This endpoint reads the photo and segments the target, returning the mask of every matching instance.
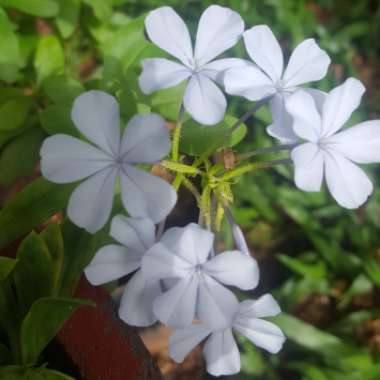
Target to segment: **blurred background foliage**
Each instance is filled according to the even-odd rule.
[[[277,356],[268,356],[241,338],[243,369],[234,379],[291,380],[379,380],[380,364],[377,360],[380,352],[380,203],[379,171],[369,169],[376,189],[369,202],[359,210],[348,211],[340,209],[325,191],[317,194],[305,194],[294,187],[291,167],[283,167],[244,176],[234,188],[234,214],[243,228],[254,256],[259,260],[262,276],[261,284],[254,297],[271,290],[282,305],[284,313],[276,319],[289,338],[284,350]],[[77,134],[70,119],[70,109],[74,98],[86,89],[99,88],[117,95],[121,105],[122,116],[125,121],[136,112],[159,112],[171,122],[177,118],[182,87],[161,91],[148,98],[139,91],[137,84],[141,58],[165,55],[144,38],[143,22],[146,12],[158,6],[171,5],[179,12],[194,31],[200,14],[212,1],[156,0],[0,0],[0,167],[1,203],[4,207],[0,214],[0,248],[44,221],[65,206],[71,187],[58,187],[38,178],[20,193],[14,194],[25,182],[36,176],[41,142],[49,134],[62,133]],[[380,3],[376,0],[231,0],[216,2],[238,11],[245,20],[247,28],[259,24],[268,24],[279,39],[287,56],[298,43],[313,36],[332,58],[332,64],[327,77],[316,85],[323,90],[329,90],[349,76],[359,77],[368,89],[362,105],[352,118],[352,123],[368,118],[380,118]],[[240,152],[275,144],[264,132],[271,115],[264,109],[248,122],[246,139],[234,148]],[[250,106],[249,102],[231,97],[228,115],[241,116]],[[247,56],[240,42],[228,55]],[[73,265],[79,274],[91,255]],[[227,225],[223,229],[226,246],[232,243]],[[36,200],[41,207],[36,211]]]

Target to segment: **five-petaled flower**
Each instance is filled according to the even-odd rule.
[[[135,166],[137,164],[149,164],[156,163],[170,151],[170,138],[163,119],[156,114],[137,115],[132,118],[127,125],[122,138],[120,132],[119,106],[115,98],[102,91],[89,91],[79,96],[74,103],[71,115],[74,123],[78,129],[93,145],[68,135],[58,134],[47,138],[41,148],[41,170],[44,177],[55,183],[69,183],[85,179],[73,192],[69,201],[67,213],[71,220],[77,225],[93,233],[105,225],[110,216],[113,202],[116,179],[120,177],[121,197],[124,206],[132,216],[149,218],[156,222],[162,220],[171,210],[176,202],[176,192],[167,182]]]
[[[281,312],[280,307],[270,294],[265,294],[256,301],[250,300],[244,301],[239,304],[236,300],[229,307],[225,325],[221,326],[216,329],[202,323],[196,323],[183,329],[174,330],[170,338],[170,342],[169,346],[170,356],[177,362],[182,362],[187,354],[202,341],[207,338],[203,351],[203,355],[207,365],[207,371],[214,376],[231,375],[240,372],[240,357],[239,350],[233,335],[233,331],[237,332],[246,337],[256,345],[272,353],[277,353],[282,347],[285,341],[285,337],[280,328],[273,323],[267,321],[260,318],[274,316]]]
[[[273,122],[267,129],[268,133],[284,142],[294,142],[298,140],[291,127],[292,120],[285,110],[286,99],[302,84],[322,79],[326,74],[330,63],[330,59],[326,52],[320,49],[314,39],[307,39],[297,46],[290,57],[288,64],[284,72],[283,54],[279,44],[269,27],[265,25],[259,25],[252,28],[243,34],[246,49],[250,57],[257,65],[247,65],[226,70],[224,81],[226,92],[233,95],[240,95],[252,101],[257,101],[271,96],[270,106]],[[308,89],[313,96],[319,97],[318,90]]]
[[[178,59],[181,63],[162,58],[146,59],[142,61],[143,71],[139,79],[140,88],[147,95],[157,90],[175,86],[188,79],[183,100],[184,107],[193,118],[201,124],[212,125],[222,120],[227,106],[226,99],[222,92],[214,82],[221,85],[223,81],[223,73],[229,68],[246,64],[244,60],[233,58],[214,60],[219,55],[236,44],[244,31],[244,22],[239,14],[227,8],[216,5],[212,5],[205,10],[201,17],[199,22],[194,52],[190,35],[185,23],[172,8],[165,6],[150,12],[145,21],[146,31],[151,41],[156,45]]]
[[[94,285],[101,285],[121,278],[131,273],[135,272],[125,287],[119,310],[119,314],[120,318],[130,325],[139,326],[149,326],[156,322],[156,318],[153,313],[153,302],[158,295],[161,294],[161,286],[159,281],[145,281],[140,270],[142,257],[155,242],[155,225],[151,220],[147,219],[128,218],[121,215],[116,215],[112,220],[110,235],[121,244],[113,244],[105,246],[98,251],[90,264],[86,267],[85,272],[87,279]]]
[[[295,166],[295,183],[301,189],[307,191],[319,191],[324,177],[330,192],[339,204],[346,208],[357,208],[365,202],[373,190],[373,185],[367,176],[355,163],[364,164],[374,162],[380,162],[380,120],[366,121],[337,133],[349,119],[352,113],[359,105],[362,96],[365,90],[361,82],[350,77],[341,85],[337,87],[327,94],[323,102],[317,102],[307,93],[301,90],[292,95],[285,104],[287,109],[294,119],[293,128],[295,134],[306,141],[292,150],[291,157]]]
[[[226,309],[230,309],[236,303],[236,297],[231,291],[221,284],[233,286],[246,290],[255,288],[258,284],[259,276],[257,262],[251,257],[238,251],[227,251],[210,258],[214,237],[213,233],[203,229],[195,224],[190,224],[183,228],[170,228],[162,237],[159,243],[152,246],[144,256],[142,262],[142,271],[146,280],[167,280],[174,281],[166,292],[156,298],[153,306],[154,312],[159,320],[167,325],[175,327],[183,327],[191,324],[194,318],[198,317],[203,323],[213,327],[225,325],[227,316]]]

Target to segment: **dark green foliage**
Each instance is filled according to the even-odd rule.
[[[186,2],[177,0],[0,0],[0,184],[7,187],[20,177],[32,175],[36,167],[41,142],[48,135],[64,133],[80,137],[69,116],[74,97],[89,89],[101,89],[115,95],[120,103],[123,127],[136,112],[156,112],[172,122],[177,120],[184,86],[160,91],[147,98],[139,89],[140,59],[148,57],[166,57],[164,53],[147,41],[144,35],[144,17],[149,10],[164,5],[174,6],[194,31],[201,12],[209,5],[215,3],[231,7],[243,16],[247,27],[267,23],[279,38],[287,57],[297,44],[306,38],[313,37],[330,55],[334,63],[325,79],[317,84],[320,89],[328,90],[349,75],[366,77],[369,88],[365,106],[354,116],[355,121],[363,120],[367,114],[378,117],[380,94],[377,86],[380,48],[380,8],[377,1],[293,0],[226,0],[222,1],[198,0]],[[358,211],[345,211],[338,207],[326,192],[306,194],[294,188],[291,168],[283,167],[242,176],[234,187],[234,215],[244,229],[250,246],[262,265],[262,289],[273,291],[286,313],[276,319],[289,338],[284,350],[277,356],[266,356],[244,339],[239,340],[242,350],[242,373],[235,379],[280,380],[379,380],[380,369],[367,341],[360,340],[355,331],[364,323],[379,318],[380,269],[378,256],[380,219],[377,172],[372,172],[376,190],[368,203]],[[43,364],[43,348],[52,339],[62,323],[81,302],[70,298],[83,270],[99,247],[108,241],[108,225],[94,237],[65,220],[62,225],[52,224],[40,234],[32,233],[21,243],[17,261],[0,258],[0,336],[7,338],[0,346],[0,379],[70,379],[64,375],[43,367],[24,368],[24,364]],[[9,200],[0,210],[0,249],[28,234],[65,207],[74,185],[57,185],[38,178]],[[204,127],[185,120],[180,152],[193,156],[201,154],[208,145],[208,139],[215,140],[251,106],[248,101],[234,98],[229,101],[228,116],[218,127]],[[235,133],[229,144],[239,153],[274,144],[266,134],[265,127],[272,122],[268,110],[264,108]],[[228,55],[246,57],[243,45],[239,43]],[[370,296],[375,300],[364,306],[358,306],[356,300]],[[42,328],[46,313],[54,316],[46,330]],[[328,301],[328,307],[312,302],[321,298]],[[114,214],[122,209],[116,205]]]

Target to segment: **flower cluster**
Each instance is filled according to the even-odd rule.
[[[158,321],[174,329],[170,342],[170,354],[175,361],[182,361],[188,352],[201,342],[205,342],[203,352],[208,372],[216,376],[237,373],[240,368],[239,351],[232,332],[241,333],[256,345],[272,353],[279,352],[285,340],[284,333],[274,324],[262,318],[280,314],[279,304],[268,293],[258,299],[240,302],[231,287],[249,292],[259,284],[258,265],[251,255],[241,230],[234,220],[229,207],[229,186],[222,180],[248,171],[252,165],[236,168],[234,172],[212,161],[215,149],[206,157],[198,157],[191,166],[179,159],[181,119],[174,132],[172,144],[163,119],[157,114],[138,114],[129,121],[121,135],[119,107],[115,98],[101,91],[92,90],[84,93],[75,100],[72,110],[72,120],[84,139],[60,134],[47,138],[41,149],[41,171],[45,178],[56,183],[81,182],[71,195],[67,211],[68,216],[75,224],[94,234],[105,225],[111,217],[115,188],[119,188],[122,202],[129,216],[117,215],[112,218],[110,235],[118,243],[104,246],[97,253],[84,272],[92,284],[99,285],[133,274],[126,286],[120,304],[119,315],[126,323],[137,326],[149,326]],[[320,191],[324,177],[331,195],[344,208],[357,208],[365,202],[373,189],[371,181],[356,164],[380,162],[380,120],[368,121],[340,131],[360,102],[365,89],[359,80],[350,78],[328,93],[302,86],[325,77],[331,60],[313,39],[307,39],[295,48],[285,69],[281,47],[269,28],[262,24],[246,31],[242,17],[230,9],[215,5],[206,9],[200,18],[194,48],[187,26],[171,7],[162,7],[150,12],[145,21],[147,35],[152,42],[179,61],[162,58],[143,59],[139,84],[143,93],[147,94],[186,82],[181,108],[200,124],[212,127],[223,119],[227,106],[226,98],[222,91],[257,102],[247,114],[252,115],[261,105],[269,104],[273,121],[266,131],[284,145],[275,146],[272,151],[288,150],[295,169],[295,185],[305,191]],[[166,157],[172,148],[172,160],[166,165],[176,176],[176,189],[182,184],[186,185],[197,199],[200,209],[200,223],[171,228],[162,233],[166,218],[176,204],[177,196],[173,186],[145,170],[147,166],[160,162]],[[216,218],[225,215],[231,227],[236,249],[217,252],[214,240],[217,227],[205,216],[203,194],[210,195],[215,188],[210,187],[200,196],[196,187],[185,174],[209,176],[208,169],[213,162],[212,176],[218,175],[218,189],[212,195],[217,204],[217,210],[209,214]],[[233,46],[242,38],[251,61],[235,58],[217,58]],[[246,118],[246,114],[231,129],[231,134]]]
[[[129,218],[119,215],[112,219],[111,235],[119,244],[108,245],[100,249],[85,271],[88,280],[96,286],[121,278],[130,273],[134,273],[125,288],[119,310],[119,317],[130,325],[141,326],[149,326],[158,321],[174,329],[170,342],[170,353],[173,359],[179,362],[199,343],[207,338],[204,351],[208,372],[216,376],[237,373],[240,369],[239,351],[232,335],[232,329],[240,333],[249,339],[256,345],[274,353],[280,350],[286,337],[277,326],[260,318],[277,315],[281,310],[274,299],[268,294],[255,301],[244,301],[240,303],[235,295],[227,286],[248,290],[255,289],[259,280],[259,273],[256,261],[249,254],[238,251],[227,251],[216,254],[213,250],[214,234],[196,224],[190,224],[183,228],[176,227],[168,229],[161,237],[155,235],[154,223],[147,219]]]

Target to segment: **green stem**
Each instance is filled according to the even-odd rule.
[[[174,162],[178,162],[179,158],[179,150],[181,134],[182,127],[184,114],[184,108],[182,103],[181,105],[178,120],[174,131],[172,145],[172,159]]]
[[[196,200],[198,204],[199,206],[201,202],[201,196],[200,194],[194,185],[191,181],[184,177],[182,179],[182,183],[185,188],[192,193]]]
[[[249,152],[240,154],[236,156],[236,161],[241,161],[246,160],[254,156],[258,155],[271,153],[278,152],[286,150],[290,150],[294,148],[298,144],[283,144],[285,145],[280,145],[276,146],[263,148],[259,149]]]
[[[291,159],[281,159],[279,160],[265,161],[253,163],[238,167],[224,174],[221,178],[222,181],[226,181],[238,176],[240,176],[248,172],[257,170],[270,168],[274,166],[293,163]]]
[[[175,178],[173,182],[172,181],[172,185],[176,191],[178,191],[180,186],[181,186],[182,182],[185,177],[182,173],[178,173]]]

